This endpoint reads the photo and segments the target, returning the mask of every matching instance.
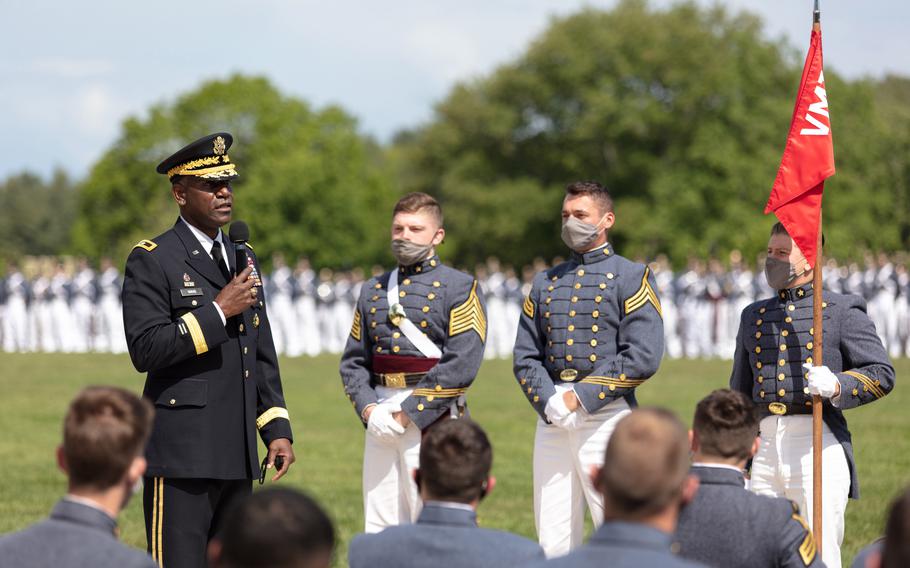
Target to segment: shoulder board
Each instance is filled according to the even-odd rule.
[[[132,249],[141,248],[150,252],[159,246],[154,242],[150,240],[144,239],[136,244]]]
[[[254,250],[254,248],[250,243],[246,242],[244,243],[250,250]]]

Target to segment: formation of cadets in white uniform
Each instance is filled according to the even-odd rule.
[[[44,258],[24,263],[22,268],[10,265],[0,287],[0,344],[5,352],[125,352],[120,296],[123,275],[105,258],[97,270],[84,260]],[[726,265],[718,260],[691,259],[685,270],[674,272],[663,254],[651,262],[662,304],[665,333],[665,356],[672,358],[732,358],[740,315],[751,302],[774,295],[761,271],[749,269],[735,250]],[[273,271],[265,279],[266,292],[270,298],[273,333],[277,351],[286,356],[337,354],[343,351],[354,306],[365,278],[363,270],[334,271],[325,267],[316,273],[304,257],[290,267],[278,253],[273,258]],[[910,275],[907,262],[881,254],[867,256],[864,263],[842,264],[829,258],[823,273],[825,288],[837,292],[859,295],[867,300],[869,315],[891,358],[910,355]],[[489,335],[485,358],[511,358],[523,301],[530,289],[530,279],[547,265],[541,258],[518,273],[493,257],[473,270],[487,299]],[[557,257],[551,265],[563,262]]]

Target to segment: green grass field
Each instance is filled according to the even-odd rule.
[[[65,477],[55,467],[54,448],[60,442],[62,417],[69,399],[83,386],[91,384],[115,384],[140,391],[144,378],[135,372],[126,356],[84,355],[0,355],[0,432],[0,533],[16,530],[44,517],[65,489]],[[335,357],[282,360],[283,383],[296,437],[295,449],[298,461],[282,483],[308,491],[324,505],[335,520],[339,541],[337,565],[345,565],[347,543],[363,526],[360,483],[363,431],[342,391]],[[531,458],[535,416],[514,381],[509,361],[486,361],[469,397],[473,417],[487,429],[494,446],[494,472],[498,485],[481,507],[479,514],[482,525],[508,530],[534,538],[532,511]],[[905,412],[910,393],[899,385],[895,392],[873,405],[848,411],[858,462],[863,498],[848,505],[844,547],[844,560],[848,563],[858,549],[880,534],[887,504],[910,480],[910,423]],[[695,403],[712,389],[726,386],[730,363],[719,361],[666,361],[654,378],[638,389],[641,404],[667,406],[689,423]],[[131,545],[145,548],[140,499],[132,501],[120,520],[122,538]],[[910,360],[901,360],[896,363],[898,378],[910,372]]]

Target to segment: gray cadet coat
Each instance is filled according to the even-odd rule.
[[[482,361],[487,328],[484,299],[478,283],[472,276],[446,266],[435,256],[412,266],[398,268],[399,303],[403,308],[407,318],[441,350],[442,356],[434,366],[424,373],[409,373],[409,366],[427,359],[390,320],[388,296],[390,272],[373,278],[363,285],[354,314],[353,323],[340,364],[340,372],[346,394],[361,420],[365,407],[378,401],[375,387],[379,382],[379,364],[387,373],[400,371],[410,376],[419,376],[414,392],[401,406],[412,422],[422,430],[451,411],[452,403],[462,397],[475,378]]]
[[[349,568],[369,568],[387,566],[394,566],[398,568],[422,567],[469,568],[501,568],[523,566],[532,561],[544,559],[544,552],[536,542],[506,532],[478,528],[474,511],[428,501],[415,524],[390,527],[379,533],[358,535],[352,541],[349,548]]]
[[[753,303],[743,311],[736,344],[730,387],[747,395],[758,405],[763,417],[773,415],[811,414],[811,398],[809,394],[804,363],[813,363],[813,286],[805,286],[778,291],[777,296]],[[844,448],[851,474],[850,498],[858,498],[859,490],[851,438],[842,410],[872,402],[886,395],[894,386],[895,372],[872,321],[867,315],[865,301],[860,297],[823,291],[823,364],[836,374],[842,388],[837,408],[827,399],[823,407],[823,419]]]
[[[720,568],[735,566],[741,568],[810,567],[815,568],[823,566],[809,527],[799,514],[797,506],[787,499],[757,495],[745,489],[743,473],[727,468],[696,466],[691,471],[699,478],[700,485],[694,500],[684,508],[679,519],[676,535],[680,556]]]
[[[656,294],[654,277],[647,267],[615,254],[610,244],[583,254],[573,253],[570,260],[536,275],[529,295],[525,300],[514,350],[514,373],[523,392],[539,415],[546,421],[544,410],[558,383],[573,383],[575,392],[585,410],[591,414],[619,397],[624,397],[632,407],[636,405],[634,389],[657,371],[663,353],[664,339],[660,302]]]
[[[72,567],[113,568],[153,568],[157,565],[145,552],[130,548],[118,541],[115,535],[116,521],[101,510],[63,498],[56,504],[49,518],[19,532],[0,537],[0,568],[49,568]]]
[[[705,566],[679,557],[672,550],[672,536],[657,529],[641,524],[616,521],[607,521],[593,534],[589,542],[565,556],[555,558],[541,564],[534,564],[535,568],[598,568],[606,566],[613,568],[695,568]]]

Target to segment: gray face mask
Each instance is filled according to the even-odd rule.
[[[797,274],[795,265],[788,262],[769,257],[765,263],[765,275],[769,286],[776,290],[782,290],[787,288],[793,280],[797,278]]]
[[[400,266],[410,266],[427,258],[433,248],[433,244],[422,245],[402,239],[393,239],[391,243],[392,252]]]
[[[574,251],[579,252],[588,250],[592,244],[596,241],[600,232],[599,225],[590,224],[580,220],[573,216],[570,216],[563,222],[561,234],[562,239],[567,246]]]

